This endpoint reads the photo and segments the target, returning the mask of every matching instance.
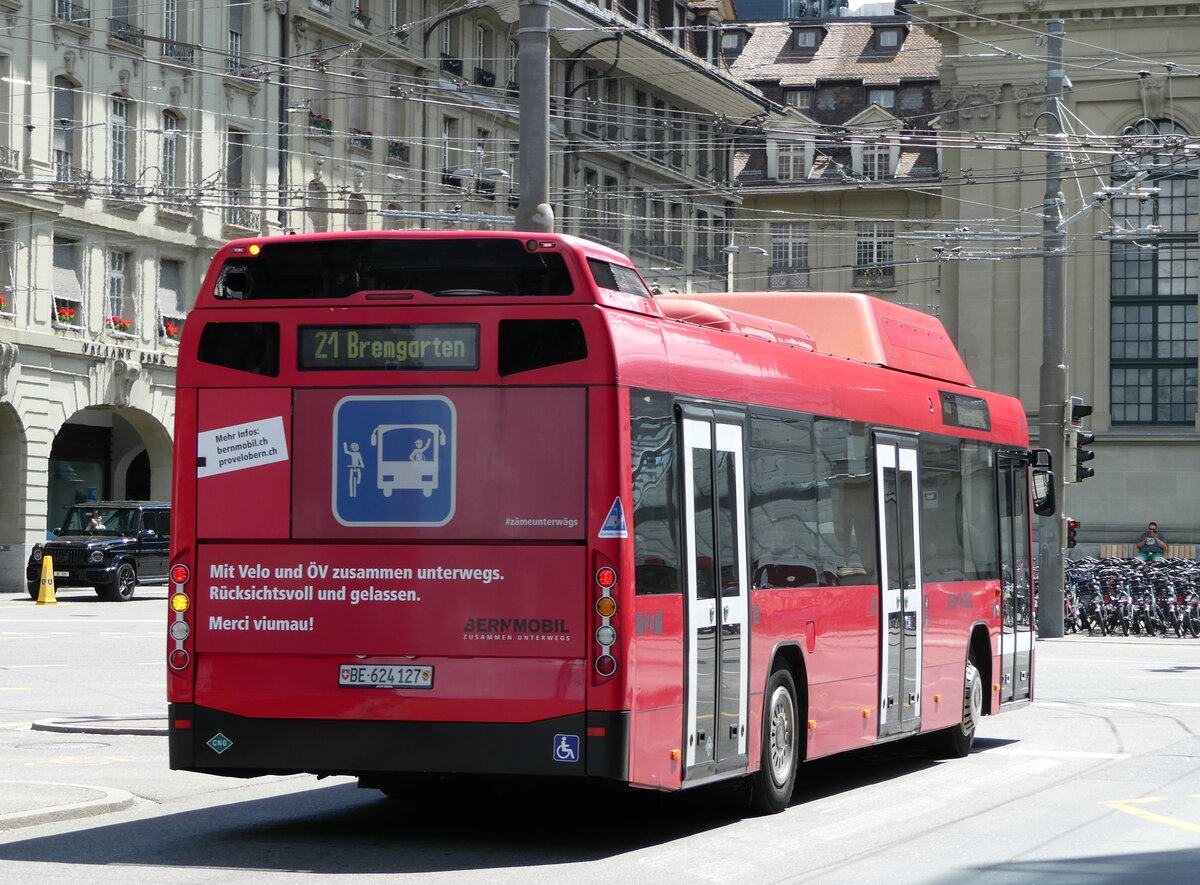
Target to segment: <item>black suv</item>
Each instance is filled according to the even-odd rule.
[[[97,502],[71,507],[62,527],[54,532],[54,539],[34,546],[27,567],[27,589],[33,599],[38,599],[43,557],[51,556],[56,586],[92,586],[101,597],[116,601],[126,601],[132,597],[137,584],[166,584],[168,577],[170,503],[133,501],[129,502]]]

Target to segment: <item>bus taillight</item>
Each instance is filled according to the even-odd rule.
[[[618,578],[616,570],[612,566],[604,565],[595,570],[595,580],[601,595],[596,599],[595,610],[601,621],[595,631],[594,637],[599,650],[595,663],[596,672],[603,677],[610,677],[616,672],[617,662],[611,652],[617,641],[617,631],[611,620],[618,609],[614,593],[616,589]]]
[[[173,645],[168,654],[168,663],[171,668],[178,671],[187,668],[190,662],[190,656],[184,645],[190,634],[190,626],[185,617],[190,608],[190,599],[186,586],[190,576],[190,569],[180,562],[170,567],[169,576],[174,588],[169,600],[170,609],[175,614],[167,630]]]

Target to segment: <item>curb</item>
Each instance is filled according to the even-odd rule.
[[[90,817],[126,809],[134,805],[136,798],[131,794],[123,790],[95,786],[46,782],[24,782],[0,781],[4,785],[10,787],[63,787],[100,794],[98,798],[48,807],[34,811],[22,811],[0,814],[0,832],[59,821]]]
[[[32,730],[61,733],[75,733],[113,735],[139,735],[166,736],[168,732],[165,716],[149,714],[140,714],[129,716],[93,716],[62,719],[34,721],[31,726]]]

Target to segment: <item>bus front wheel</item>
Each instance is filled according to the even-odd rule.
[[[785,809],[791,797],[796,779],[802,737],[794,679],[787,665],[780,663],[772,673],[766,689],[760,769],[752,776],[751,791],[751,806],[753,811],[764,814],[777,813]]]
[[[966,663],[962,722],[935,735],[937,740],[936,755],[943,758],[961,758],[967,756],[973,745],[976,729],[983,714],[983,684],[981,675],[973,659],[969,658]]]

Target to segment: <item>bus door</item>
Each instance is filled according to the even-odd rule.
[[[920,726],[923,610],[923,588],[921,583],[920,506],[916,439],[875,433],[874,448],[877,498],[879,515],[881,651],[879,735],[883,737],[917,730]]]
[[[684,780],[696,780],[733,770],[745,770],[747,755],[748,655],[746,522],[743,433],[744,417],[685,407],[682,424],[687,619],[685,746],[686,750]]]
[[[1031,698],[1033,634],[1034,630],[1028,476],[1027,459],[1022,452],[1000,452],[998,462],[998,496],[1000,513],[1001,615],[1001,703],[1025,701]]]

